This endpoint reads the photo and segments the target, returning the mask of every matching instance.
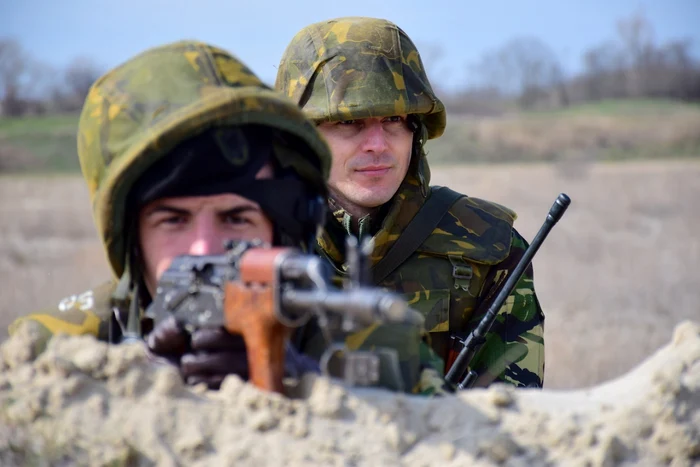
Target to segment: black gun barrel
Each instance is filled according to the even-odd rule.
[[[552,228],[561,218],[571,202],[570,197],[561,192],[550,209],[544,223],[535,237],[489,307],[486,313],[477,326],[462,343],[462,349],[445,377],[446,381],[459,389],[470,386],[476,380],[475,372],[470,372],[464,380],[459,381],[467,370],[473,358],[483,344],[485,336],[493,324],[499,311],[530,264],[534,256]]]

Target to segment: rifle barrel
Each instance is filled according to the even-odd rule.
[[[316,309],[350,317],[361,325],[368,326],[377,322],[386,322],[401,323],[422,326],[424,321],[422,314],[410,308],[401,297],[386,292],[370,289],[358,288],[347,291],[321,290],[285,290],[282,295],[282,308],[293,313],[311,309]]]
[[[463,347],[444,379],[449,383],[456,386],[477,352],[483,344],[485,336],[492,326],[499,311],[528,267],[537,251],[553,227],[561,218],[571,202],[570,198],[562,192],[557,198],[550,209],[544,223],[535,237],[489,307],[486,313],[475,329],[470,333],[463,343]],[[470,381],[475,379],[472,374]],[[459,384],[460,389],[463,384]]]

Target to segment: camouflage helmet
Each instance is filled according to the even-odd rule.
[[[125,230],[126,218],[136,213],[125,212],[129,190],[145,171],[181,142],[213,128],[250,124],[265,125],[282,131],[301,146],[301,151],[285,153],[284,165],[296,171],[305,183],[324,193],[330,164],[330,153],[328,147],[314,126],[294,103],[264,84],[239,60],[224,50],[197,41],[180,41],[149,49],[106,73],[92,85],[81,113],[78,131],[78,151],[82,172],[88,186],[96,226],[103,240],[110,264],[117,278],[124,273],[127,251]]]
[[[439,137],[444,131],[446,124],[446,112],[443,104],[436,96],[430,84],[417,48],[404,31],[387,20],[362,17],[346,17],[315,23],[298,32],[285,51],[279,65],[275,86],[301,106],[309,117],[317,122],[327,122],[407,114],[421,115],[429,138]]]

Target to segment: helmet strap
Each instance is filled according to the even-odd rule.
[[[132,272],[135,256],[132,251],[133,240],[135,233],[135,222],[126,232],[126,250],[124,270],[111,297],[112,307],[112,317],[109,324],[109,342],[117,342],[127,338],[140,337],[141,332],[140,301],[140,291],[139,282]],[[119,329],[114,329],[115,324]],[[114,334],[118,331],[119,335]]]
[[[430,174],[425,159],[424,145],[428,138],[428,133],[426,125],[424,123],[422,115],[412,114],[408,118],[409,127],[413,132],[413,139],[411,153],[410,170],[415,174],[419,181],[421,193],[423,197],[427,197]]]

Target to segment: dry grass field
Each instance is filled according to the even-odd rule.
[[[673,326],[685,319],[700,319],[700,161],[687,160],[675,162],[661,161],[604,165],[448,166],[433,169],[433,183],[451,186],[468,194],[503,203],[520,213],[516,226],[528,240],[533,238],[557,194],[564,191],[572,197],[572,205],[535,258],[536,289],[546,314],[547,388],[570,388],[587,386],[618,376],[635,365],[670,339]],[[78,176],[24,177],[0,177],[0,338],[5,338],[7,324],[17,315],[56,304],[59,299],[101,283],[109,274],[92,222],[86,188]]]

